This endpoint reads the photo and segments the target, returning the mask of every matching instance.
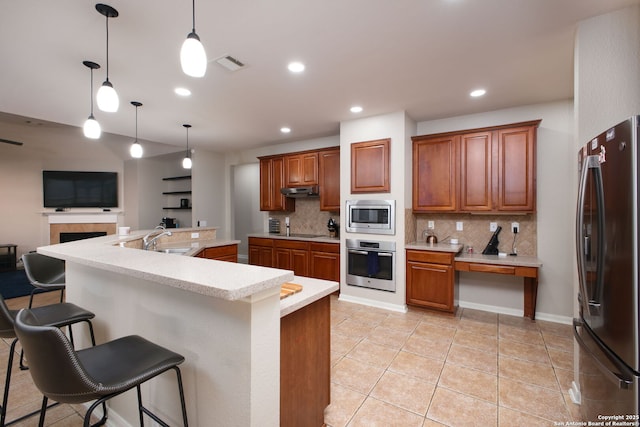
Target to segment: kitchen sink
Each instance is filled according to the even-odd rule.
[[[175,254],[182,255],[192,250],[192,248],[188,247],[190,248],[173,248],[157,249],[156,252],[160,252],[170,254]]]
[[[315,238],[324,237],[324,235],[311,234],[297,233],[290,233],[289,237],[311,238]]]

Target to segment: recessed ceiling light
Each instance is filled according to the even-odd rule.
[[[477,89],[473,91],[470,94],[471,97],[478,97],[482,96],[486,94],[486,90],[482,89]]]
[[[296,73],[299,73],[305,70],[305,66],[303,63],[299,62],[292,62],[288,64],[288,67],[289,71]]]
[[[288,127],[283,127],[279,130],[283,133],[290,133],[291,131],[292,130]]]
[[[182,87],[178,87],[174,89],[174,91],[175,93],[180,96],[189,96],[191,95],[191,91],[188,89]]]
[[[360,106],[352,106],[350,109],[351,112],[354,113],[359,113],[363,111],[363,108]]]

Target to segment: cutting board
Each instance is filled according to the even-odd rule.
[[[281,285],[280,298],[281,299],[283,299],[289,296],[301,291],[304,287],[301,285],[287,282]]]

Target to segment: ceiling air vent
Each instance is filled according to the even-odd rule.
[[[241,69],[245,67],[246,65],[237,59],[229,55],[227,55],[219,58],[214,61],[227,69],[231,71],[236,71]]]

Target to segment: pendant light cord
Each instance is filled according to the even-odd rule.
[[[135,137],[135,142],[138,142],[138,111],[138,107],[136,104],[136,120]]]
[[[93,68],[90,68],[90,103],[91,101],[90,110],[90,114],[93,118]]]
[[[192,32],[195,33],[195,0],[192,0],[192,28]]]
[[[106,17],[106,81],[109,81],[109,31],[108,20],[109,18],[107,14]]]

